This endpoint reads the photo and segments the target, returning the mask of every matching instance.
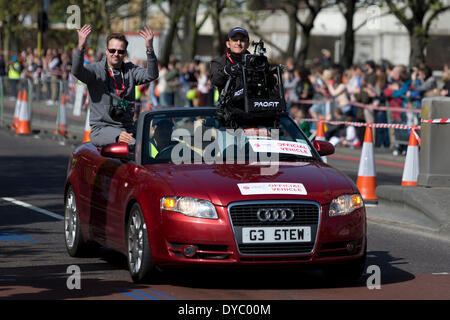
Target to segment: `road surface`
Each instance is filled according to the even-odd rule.
[[[360,283],[350,286],[328,282],[319,271],[279,270],[250,272],[230,270],[167,271],[153,284],[136,285],[131,282],[124,257],[112,251],[101,249],[98,256],[86,258],[71,258],[66,252],[63,233],[63,188],[69,155],[74,147],[62,145],[51,139],[43,139],[32,136],[17,136],[2,127],[0,136],[0,300],[71,299],[164,300],[245,300],[351,299],[450,299],[450,262],[449,241],[410,229],[400,228],[386,224],[368,222],[368,248],[367,271]],[[401,159],[388,162],[381,157],[376,167],[378,184],[398,184],[402,177]],[[336,157],[329,157],[329,163],[345,172],[349,177],[355,180],[357,175],[358,161],[345,150],[337,150]]]

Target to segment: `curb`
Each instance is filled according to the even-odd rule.
[[[444,236],[450,237],[450,188],[430,188],[410,186],[382,185],[377,187],[376,192],[379,202],[379,206],[374,210],[370,210],[376,215],[373,219],[387,220],[421,229]],[[394,217],[396,219],[389,219]]]
[[[438,229],[430,228],[404,222],[391,220],[383,218],[378,218],[370,216],[367,216],[367,221],[378,224],[383,224],[391,227],[404,229],[410,231],[416,231],[427,236],[431,237],[435,237],[440,239],[444,239],[450,242],[450,233],[446,232],[442,232]]]

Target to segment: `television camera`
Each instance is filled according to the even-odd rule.
[[[236,76],[230,75],[224,88],[216,104],[217,112],[217,116],[228,125],[235,128],[249,122],[259,122],[265,119],[273,119],[276,127],[280,115],[286,113],[286,103],[284,99],[284,89],[282,83],[282,72],[280,66],[271,66],[265,54],[264,42],[260,39],[259,42],[251,42],[254,47],[254,54],[245,54],[242,62],[239,63],[240,72]],[[236,84],[235,77],[242,77],[243,88],[236,88]]]

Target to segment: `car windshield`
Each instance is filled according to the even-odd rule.
[[[236,128],[228,127],[215,116],[214,110],[197,108],[193,110],[169,111],[161,111],[147,114],[144,121],[142,142],[143,164],[160,163],[243,163],[255,161],[261,162],[270,161],[320,161],[320,158],[304,134],[292,120],[285,115],[280,118],[279,126],[274,126],[274,119],[261,120],[255,123]]]

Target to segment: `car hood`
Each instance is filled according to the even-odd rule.
[[[185,196],[208,200],[217,205],[226,206],[233,201],[283,199],[310,200],[324,204],[329,202],[334,198],[342,194],[357,193],[357,188],[351,180],[338,170],[324,163],[288,162],[290,163],[280,163],[272,167],[271,174],[261,174],[270,171],[268,165],[254,164],[187,164],[175,165],[171,164],[157,165],[156,172],[174,193],[177,196]],[[246,194],[245,188],[251,186],[256,193]],[[292,185],[297,187],[291,190]]]

